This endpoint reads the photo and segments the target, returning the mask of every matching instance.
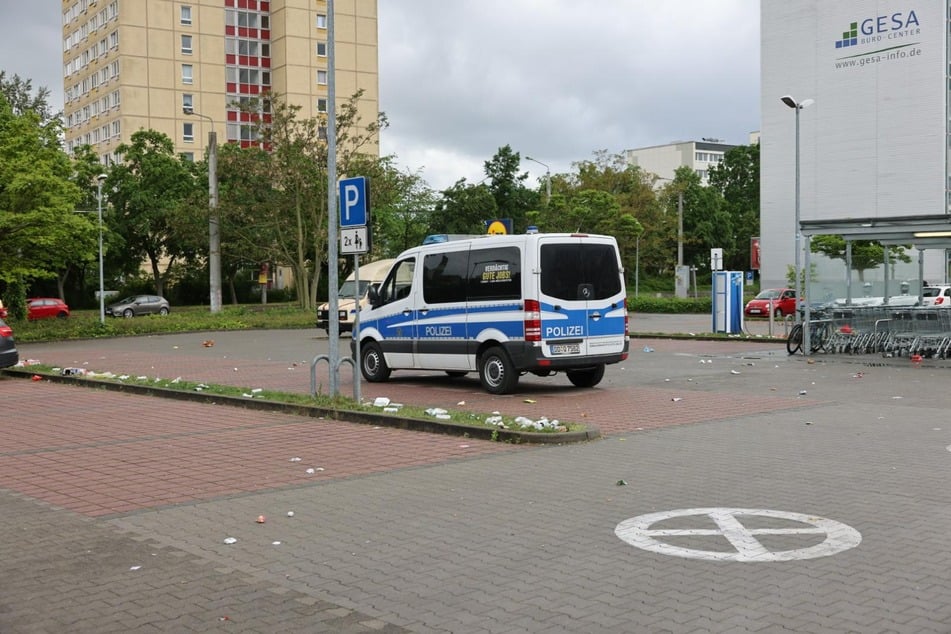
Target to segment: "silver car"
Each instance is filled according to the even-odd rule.
[[[113,316],[120,316],[130,318],[135,316],[151,314],[167,315],[170,311],[170,305],[168,301],[162,297],[157,295],[147,295],[143,294],[128,297],[113,303],[105,308],[105,314]]]

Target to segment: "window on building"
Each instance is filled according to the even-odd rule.
[[[185,55],[191,55],[193,51],[192,44],[192,35],[181,35],[181,53]]]
[[[111,94],[111,106],[114,108],[118,107],[120,103],[120,94],[118,89]]]
[[[316,19],[316,28],[321,29],[327,29],[327,14],[317,14]]]
[[[322,113],[326,113],[328,105],[327,99],[323,98],[319,98],[317,101],[317,111]]]
[[[109,36],[109,44],[111,49],[117,48],[119,40],[119,35],[118,31],[113,31]]]
[[[194,142],[194,124],[190,122],[184,122],[183,125],[183,140],[186,142]]]
[[[270,45],[267,43],[262,43],[261,46],[261,56],[264,57],[270,57]]]
[[[266,86],[271,86],[271,73],[268,71],[261,71],[261,85]]]
[[[192,25],[192,11],[190,6],[180,6],[180,23],[183,25]]]
[[[121,125],[119,120],[112,121],[112,137],[119,137],[121,130]]]
[[[328,82],[328,74],[326,70],[317,70],[317,85],[326,85]]]
[[[269,20],[269,16],[267,15],[261,15],[260,18],[260,25],[262,29],[270,29]]]
[[[182,82],[185,84],[193,84],[193,66],[190,64],[182,64]]]
[[[194,156],[195,158],[194,152],[182,152],[181,155],[183,159],[189,162],[194,162]]]
[[[193,101],[193,95],[189,93],[182,94],[182,106],[183,110],[190,110],[194,108]]]
[[[317,42],[316,47],[316,55],[319,57],[327,57],[327,42]]]

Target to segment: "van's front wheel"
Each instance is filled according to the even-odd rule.
[[[601,364],[592,368],[588,368],[581,370],[566,370],[567,377],[572,384],[578,387],[590,388],[596,386],[603,378],[605,371],[605,365]]]
[[[383,382],[387,380],[391,374],[391,370],[387,365],[381,349],[378,343],[374,342],[367,342],[361,346],[361,371],[365,379],[369,382]]]
[[[511,393],[516,387],[518,380],[518,374],[507,354],[501,347],[495,346],[488,349],[480,356],[478,366],[480,382],[483,388],[489,393],[498,395]]]

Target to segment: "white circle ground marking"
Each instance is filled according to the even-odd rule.
[[[615,533],[621,540],[642,549],[662,554],[695,559],[744,562],[773,562],[810,559],[832,555],[856,547],[861,541],[861,534],[853,528],[835,520],[809,515],[772,510],[731,508],[695,508],[652,513],[624,520],[615,527]],[[799,536],[826,535],[821,543],[799,549],[772,551],[759,542],[757,536]],[[663,538],[698,538],[711,537],[722,543],[722,537],[728,541],[734,550],[716,551],[695,549],[675,546],[662,540]],[[711,519],[717,528],[688,528],[650,529],[656,523],[675,518],[688,518],[698,515],[697,524],[708,526]],[[755,528],[757,517],[792,521],[802,525],[782,528],[770,527]]]

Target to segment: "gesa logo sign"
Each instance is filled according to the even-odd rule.
[[[861,26],[861,33],[865,35],[869,35],[885,33],[891,31],[905,30],[914,26],[920,26],[914,9],[906,14],[899,12],[889,15],[878,16],[874,18],[868,18],[862,21]]]
[[[848,30],[842,33],[842,39],[836,39],[835,48],[842,48],[881,41],[881,40],[917,34],[920,24],[915,11],[911,10],[907,12],[897,12],[890,14],[866,18],[860,22],[851,22]]]

